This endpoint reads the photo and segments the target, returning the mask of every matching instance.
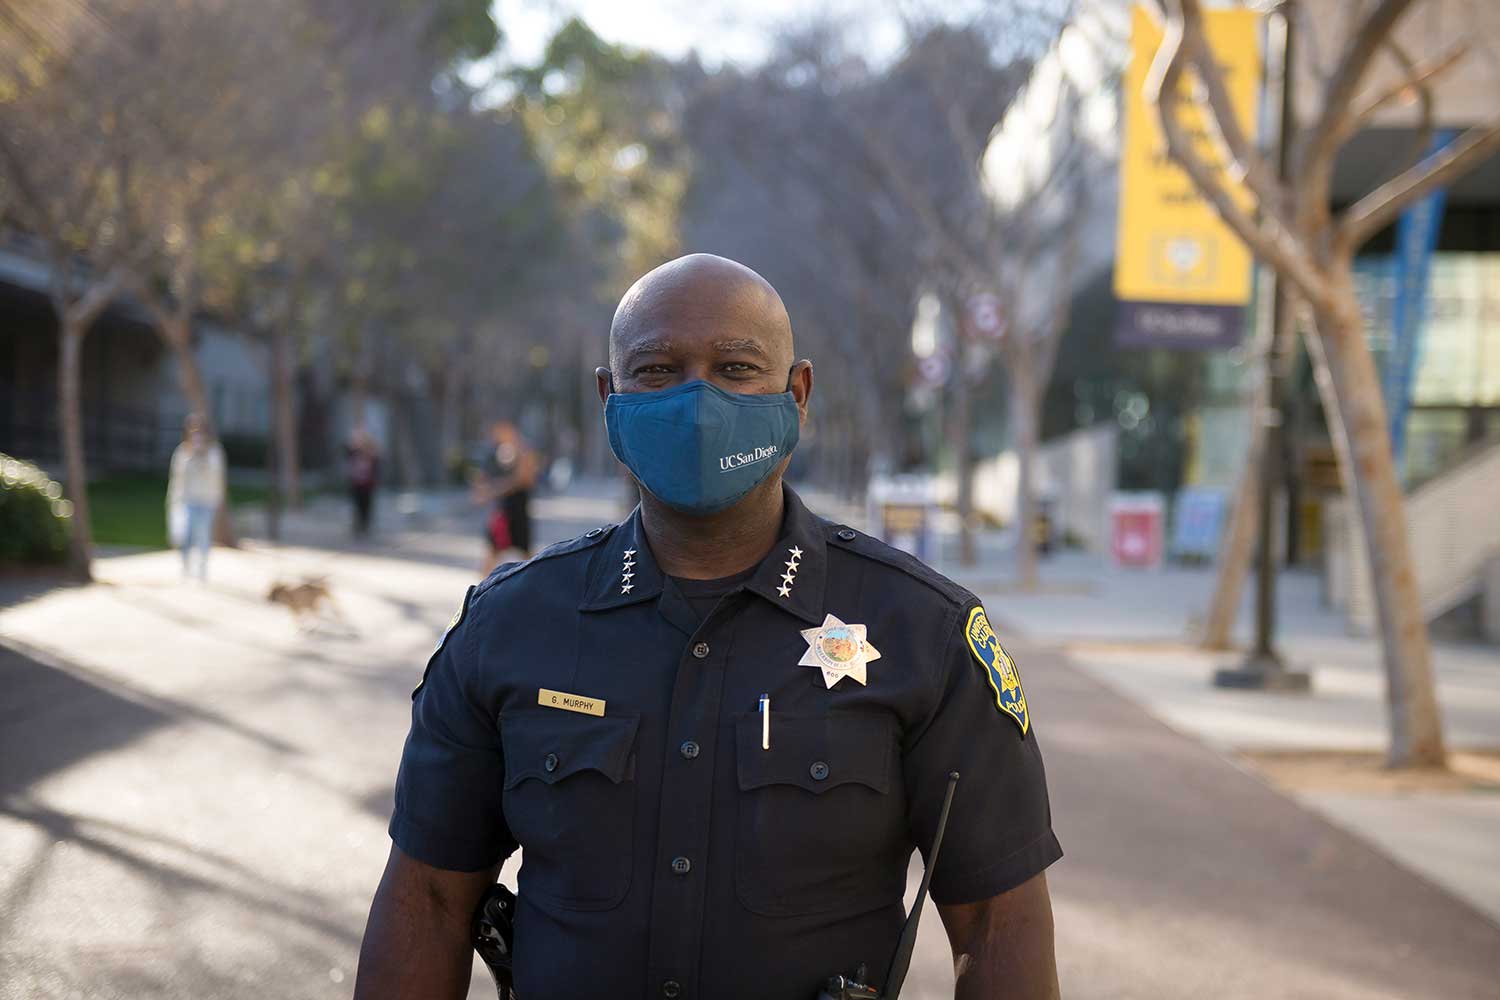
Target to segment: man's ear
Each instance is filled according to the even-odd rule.
[[[605,403],[613,390],[612,375],[609,369],[601,366],[596,368],[595,372],[596,378],[596,388],[601,404]]]
[[[813,367],[811,361],[804,359],[794,364],[790,380],[790,389],[798,406],[799,414],[799,423],[805,424],[807,418],[809,401],[812,393],[814,381],[813,376]]]

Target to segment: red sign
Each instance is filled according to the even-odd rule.
[[[1159,498],[1144,499],[1140,501],[1118,500],[1111,505],[1110,515],[1111,535],[1111,552],[1116,566],[1134,568],[1156,568],[1161,565],[1163,556],[1163,509]]]

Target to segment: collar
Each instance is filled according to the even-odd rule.
[[[789,487],[784,487],[784,514],[781,536],[743,588],[813,625],[823,622],[827,555],[822,523]],[[645,539],[639,505],[599,549],[580,611],[598,611],[656,599],[662,592],[664,580]]]
[[[629,518],[615,529],[594,560],[590,579],[580,611],[603,610],[656,599],[663,589],[663,576],[656,564],[646,541],[641,521],[641,511],[638,505]]]
[[[781,536],[744,588],[811,624],[821,624],[824,618],[824,601],[827,570],[827,554],[821,519],[811,512],[792,489],[784,487],[784,516]]]

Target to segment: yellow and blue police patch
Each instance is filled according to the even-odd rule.
[[[970,613],[966,625],[965,638],[976,659],[985,667],[989,682],[994,692],[997,708],[1017,723],[1023,736],[1029,731],[1029,713],[1027,703],[1016,666],[999,642],[982,607],[975,607]]]

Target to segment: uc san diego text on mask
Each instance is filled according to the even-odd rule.
[[[773,457],[778,453],[778,447],[772,446],[757,447],[750,453],[739,452],[721,457],[720,462],[720,472],[726,472],[760,462]]]

